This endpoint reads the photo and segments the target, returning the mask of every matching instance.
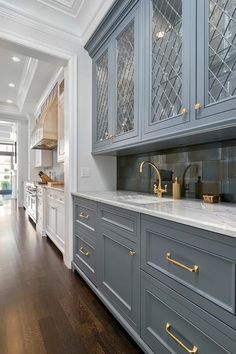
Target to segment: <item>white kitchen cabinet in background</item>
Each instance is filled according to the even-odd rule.
[[[64,244],[65,230],[64,232],[65,227],[64,206],[64,191],[58,191],[54,189],[47,189],[46,194],[46,234],[58,248],[64,254]]]
[[[52,167],[53,163],[53,158],[52,151],[48,150],[34,150],[35,152],[35,167],[37,168],[41,168],[41,167],[45,168],[48,167]]]

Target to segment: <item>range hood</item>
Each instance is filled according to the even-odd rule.
[[[38,118],[36,122],[36,126],[32,133],[31,138],[31,148],[34,149],[49,150],[53,150],[57,146],[58,136],[58,102],[57,85],[52,91],[49,96],[47,100],[42,107],[41,113]]]

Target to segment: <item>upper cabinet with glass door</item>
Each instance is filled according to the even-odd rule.
[[[124,140],[135,141],[138,135],[138,125],[139,103],[138,97],[139,89],[138,82],[139,68],[139,8],[134,6],[128,15],[119,24],[115,29],[110,37],[108,42],[98,51],[93,59],[93,150],[112,149],[121,145]]]
[[[163,129],[172,128],[189,121],[189,107],[190,103],[189,92],[189,79],[190,58],[189,35],[189,13],[190,9],[189,0],[150,0],[145,3],[148,8],[148,17],[149,27],[147,28],[149,41],[146,45],[146,59],[145,66],[147,87],[145,91],[147,102],[145,109],[148,113],[144,122],[144,135],[150,135],[157,136],[163,134]]]
[[[236,0],[197,0],[198,27],[197,36],[197,97],[195,105],[196,113],[196,119],[201,121],[202,124],[225,122],[236,118]]]

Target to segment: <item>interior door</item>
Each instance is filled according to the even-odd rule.
[[[236,27],[236,5],[235,0],[197,0],[197,15],[198,20],[197,35],[197,95],[195,104],[196,112],[196,118],[215,122],[229,119],[236,116]]]

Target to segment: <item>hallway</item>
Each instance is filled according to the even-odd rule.
[[[4,206],[0,206],[0,354],[40,354],[46,353],[50,354],[81,353],[104,353],[108,354],[123,353],[131,354],[140,353],[140,351],[112,316],[98,300],[77,274],[73,273],[64,267],[61,255],[48,239],[37,236],[34,228],[28,220],[23,209],[16,210],[15,201],[7,201]]]

